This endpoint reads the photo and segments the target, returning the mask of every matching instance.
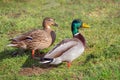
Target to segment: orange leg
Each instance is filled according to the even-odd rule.
[[[32,58],[34,59],[35,50],[32,50]]]
[[[71,64],[71,62],[67,62],[67,67],[70,68]]]

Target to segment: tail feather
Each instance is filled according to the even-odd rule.
[[[21,40],[14,38],[8,40],[12,42],[17,42]]]
[[[41,58],[39,63],[43,64],[47,64],[52,62],[53,60],[53,58]]]
[[[10,44],[6,46],[12,46],[13,47],[18,45],[16,44]]]

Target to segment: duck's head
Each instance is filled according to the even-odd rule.
[[[82,28],[89,28],[90,26],[85,23],[83,23],[80,19],[76,19],[72,21],[71,28],[73,36],[79,33],[79,30],[77,29]]]
[[[50,28],[50,26],[58,26],[58,24],[56,24],[55,19],[49,17],[45,17],[47,18],[44,18],[43,23],[43,27],[46,28]]]

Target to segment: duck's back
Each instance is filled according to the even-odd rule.
[[[20,42],[24,43],[27,47],[29,49],[42,49],[46,48],[50,46],[52,42],[51,34],[48,32],[44,30],[36,29],[37,30],[33,30],[23,34],[13,39],[12,43],[17,42],[21,43]]]

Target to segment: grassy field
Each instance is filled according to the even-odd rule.
[[[0,80],[120,80],[120,0],[0,0]],[[42,49],[42,53],[46,53],[47,52],[56,44],[63,39],[67,38],[71,38],[72,36],[70,29],[71,25],[71,21],[76,18],[82,19],[84,23],[85,22],[87,23],[92,27],[88,29],[82,29],[81,28],[80,33],[84,35],[86,39],[87,45],[85,52],[78,58],[74,61],[73,62],[71,67],[69,70],[66,66],[66,63],[64,63],[55,67],[50,66],[46,67],[44,67],[38,63],[39,62],[33,60],[30,58],[31,54],[30,50],[26,52],[21,55],[14,57],[11,56],[12,53],[17,50],[17,49],[5,46],[10,43],[9,42],[8,40],[22,33],[33,29],[38,28],[42,29],[42,20],[46,17],[52,17],[56,19],[56,21],[59,25],[59,27],[57,28],[52,27],[55,31],[57,35],[57,38],[54,44],[50,48],[43,50]],[[37,67],[36,71],[31,69],[32,64],[33,64]],[[21,69],[22,70],[27,73],[24,73],[20,74]],[[29,70],[26,71],[22,69],[23,67]],[[28,72],[26,72],[30,70],[32,71]]]

